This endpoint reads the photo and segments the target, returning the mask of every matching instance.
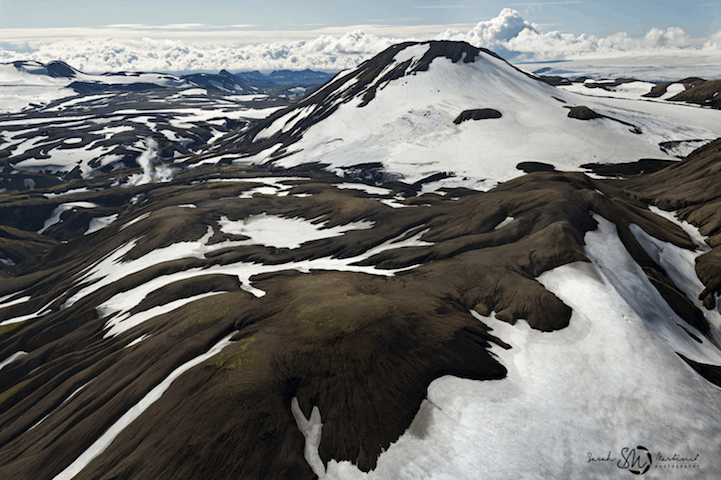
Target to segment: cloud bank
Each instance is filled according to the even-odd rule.
[[[292,69],[338,70],[352,67],[395,43],[402,41],[437,39],[460,40],[496,51],[505,58],[517,61],[545,61],[588,57],[690,52],[702,52],[718,59],[716,63],[721,64],[721,31],[706,38],[691,38],[682,28],[652,29],[639,39],[622,32],[605,37],[583,34],[578,36],[557,31],[544,32],[538,25],[527,21],[516,10],[505,8],[496,18],[478,23],[469,30],[448,29],[436,34],[408,34],[408,29],[404,29],[406,36],[378,35],[355,29],[342,35],[317,34],[315,38],[249,43],[247,34],[242,40],[234,40],[230,32],[226,38],[218,32],[205,35],[200,30],[184,36],[176,34],[170,38],[159,29],[154,31],[144,27],[138,37],[128,34],[110,37],[83,37],[78,35],[61,38],[44,39],[39,36],[24,40],[17,48],[5,42],[5,48],[0,48],[0,62],[19,60],[35,60],[45,63],[55,60],[62,60],[79,69],[90,72],[121,71],[159,71],[176,72],[228,70],[232,71]],[[194,25],[185,25],[184,30],[192,30]],[[9,30],[0,32],[5,37]]]

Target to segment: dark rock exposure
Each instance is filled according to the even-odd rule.
[[[599,427],[589,418],[565,418],[563,408],[542,419],[517,412],[529,429],[556,416],[594,439],[613,423],[608,410],[625,422],[652,403],[683,411],[676,403],[664,404],[665,394],[695,388],[693,412],[716,409],[721,367],[714,360],[720,338],[717,322],[721,286],[721,138],[704,145],[680,161],[651,159],[612,163],[598,151],[599,161],[570,172],[562,165],[508,158],[519,176],[484,191],[470,189],[452,172],[433,172],[420,181],[406,181],[377,159],[328,170],[323,160],[283,169],[273,163],[312,126],[330,120],[340,104],[353,101],[362,110],[391,82],[428,71],[437,57],[461,65],[490,52],[459,42],[431,42],[421,61],[388,62],[409,43],[396,45],[294,102],[275,93],[259,99],[230,100],[226,93],[247,90],[254,75],[198,75],[187,80],[208,86],[202,99],[177,87],[125,89],[104,100],[77,97],[62,119],[56,118],[62,101],[28,112],[4,115],[0,134],[24,132],[23,121],[44,126],[24,134],[39,138],[37,147],[20,152],[19,142],[0,154],[0,361],[0,478],[21,480],[202,479],[313,479],[344,468],[385,475],[392,471],[420,478],[439,461],[438,472],[461,460],[449,455],[415,463],[407,448],[422,459],[437,446],[430,439],[469,435],[477,444],[498,435],[525,437],[527,432],[494,428],[483,409],[463,411],[470,400],[501,406],[527,397],[530,405],[568,401],[565,391],[549,393],[537,386],[555,375],[552,356],[574,365],[588,339],[610,330],[612,340],[599,345],[600,371],[620,372],[636,379],[652,375],[623,358],[625,342],[652,359],[669,378],[655,379],[658,391],[645,391],[630,380],[623,402],[610,393],[581,408],[603,410]],[[68,143],[76,146],[98,141],[107,154],[71,171],[17,172],[16,166]],[[568,268],[591,272],[589,283],[617,299],[592,316],[557,286],[572,277],[551,276]],[[630,122],[550,100],[565,123],[593,127],[576,120],[609,119],[642,132]],[[465,124],[456,131],[506,122],[508,115],[501,106],[463,111],[453,123],[500,118],[504,120]],[[316,72],[277,72],[269,77],[278,89],[324,78]],[[288,112],[305,112],[298,121],[265,137],[259,134]],[[527,473],[510,464],[499,478],[553,478],[557,471]],[[683,434],[705,436],[714,420],[692,417]],[[583,464],[589,446],[570,440],[562,448]],[[432,391],[434,381],[455,376],[457,390]],[[593,238],[607,223],[613,227],[601,250]],[[614,278],[636,272],[630,295]],[[156,145],[152,163],[137,143],[141,138]],[[524,378],[529,364],[547,368],[541,378]],[[73,76],[71,66],[49,65],[50,74]],[[558,384],[593,385],[594,378],[563,379]],[[89,118],[108,122],[75,124],[86,106]],[[434,189],[434,182],[455,179],[458,185]],[[277,108],[257,120],[247,111]],[[264,151],[268,158],[253,163],[242,160]],[[193,118],[181,115],[190,102],[196,110]],[[593,293],[576,292],[584,303]],[[618,442],[642,442],[634,436]],[[677,266],[688,257],[689,269]]]
[[[577,119],[582,120],[589,120],[599,118],[604,118],[604,116],[596,112],[585,106],[577,106],[575,107],[569,107],[568,117]]]
[[[641,129],[633,124],[622,120],[605,115],[600,114],[585,106],[576,106],[574,107],[563,107],[569,109],[568,116],[570,118],[587,121],[590,120],[603,118],[631,127],[630,131],[635,134],[639,134],[643,133]]]
[[[454,121],[455,124],[459,124],[465,121],[470,120],[478,120],[489,119],[502,118],[502,113],[494,109],[485,108],[483,109],[478,109],[466,110],[461,113]]]
[[[684,90],[674,95],[667,99],[669,101],[685,102],[713,108],[717,109],[721,109],[721,98],[719,94],[721,91],[721,80],[706,80],[696,77],[691,77],[675,82],[665,82],[658,84],[652,88],[650,92],[644,95],[645,97],[654,98],[660,97],[666,93],[669,86],[676,84],[680,84],[684,86]]]
[[[521,162],[515,167],[519,170],[523,171],[524,173],[545,172],[551,172],[556,171],[555,166],[541,162]]]
[[[676,163],[674,160],[641,159],[637,162],[627,163],[605,164],[584,164],[582,167],[597,175],[608,177],[626,177],[655,172],[667,167]]]

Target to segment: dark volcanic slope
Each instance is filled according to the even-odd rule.
[[[721,108],[721,97],[719,96],[721,92],[721,80],[714,80],[712,81],[698,82],[689,87],[684,91],[668,99],[670,101],[681,101],[719,109]]]
[[[663,82],[653,87],[650,92],[644,95],[645,97],[654,98],[660,97],[667,92],[668,87],[674,84],[682,84],[685,88],[685,90],[667,99],[669,101],[685,102],[718,109],[721,108],[721,98],[719,95],[721,91],[721,80],[713,80],[709,81],[696,77],[692,77],[674,82]]]
[[[170,183],[83,192],[54,202],[91,201],[101,210],[69,209],[42,236],[65,241],[42,258],[25,260],[0,287],[3,302],[19,302],[0,310],[0,358],[28,352],[3,368],[0,380],[0,475],[16,478],[53,478],[89,448],[96,439],[174,371],[196,357],[202,360],[183,374],[75,478],[313,478],[315,474],[304,457],[304,439],[290,408],[295,397],[306,419],[317,406],[324,420],[319,450],[321,461],[348,460],[365,471],[375,467],[377,456],[409,428],[432,380],[447,374],[478,380],[503,378],[507,371],[488,350],[490,345],[509,346],[469,313],[471,309],[512,323],[523,318],[535,329],[550,331],[566,327],[572,310],[534,279],[543,272],[573,261],[586,261],[583,233],[596,228],[593,212],[615,222],[622,242],[675,311],[702,337],[711,330],[702,312],[682,293],[638,243],[628,225],[635,224],[654,237],[689,249],[695,246],[682,230],[650,212],[643,201],[614,185],[578,174],[536,173],[508,182],[487,193],[460,192],[394,200],[400,184],[381,194],[334,187],[342,179],[312,170],[277,173],[256,167],[199,168],[179,175]],[[277,215],[325,222],[325,228],[371,221],[372,227],[306,243],[297,248],[259,245],[253,238],[252,221]],[[0,214],[17,243],[1,244],[3,256],[37,247],[35,237],[11,229],[41,227],[55,206],[36,209],[36,195],[4,194]],[[699,182],[699,197],[688,197],[704,215],[701,230],[711,233],[718,210]],[[698,267],[711,292],[718,292],[718,265],[714,249]],[[700,155],[709,171],[718,171],[719,153],[709,148],[678,167],[680,172],[696,170]],[[158,312],[112,336],[112,322],[153,309]],[[653,184],[680,176],[661,172],[648,182],[633,183],[634,190],[653,197]],[[117,220],[95,233],[84,235],[92,217],[118,214]],[[232,342],[217,355],[199,357],[228,335]],[[250,189],[273,185],[282,196],[255,193]],[[103,188],[104,177],[96,178],[93,190]],[[681,207],[659,197],[660,206]],[[403,205],[394,209],[378,200]],[[161,307],[179,301],[177,309]],[[664,183],[665,196],[674,194]]]

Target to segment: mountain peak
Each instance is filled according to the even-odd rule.
[[[491,51],[454,41],[407,42],[392,46],[353,69],[343,72],[302,100],[226,137],[209,154],[239,152],[245,161],[267,163],[286,168],[319,162],[335,173],[358,170],[359,166],[376,165],[375,170],[415,185],[421,182],[446,185],[451,186],[463,185],[485,190],[523,174],[529,164],[551,170],[556,167],[580,169],[597,162],[597,152],[602,151],[615,163],[634,162],[641,158],[658,158],[657,135],[674,134],[674,128],[649,122],[645,116],[608,111],[606,107],[547,84],[537,77],[513,66]],[[593,106],[600,108],[597,115],[574,115],[573,111],[590,112]]]
[[[79,71],[70,66],[65,62],[58,60],[53,61],[47,64],[30,60],[29,61],[21,60],[12,62],[12,64],[18,71],[22,71],[36,75],[46,75],[55,78],[72,78],[76,77]]]
[[[59,60],[57,60],[45,65],[45,69],[48,75],[55,78],[61,77],[68,78],[72,78],[76,76],[77,70],[70,66],[66,63]]]
[[[394,45],[354,68],[339,74],[316,91],[299,102],[275,113],[266,119],[256,123],[247,130],[234,137],[230,137],[224,148],[246,152],[257,153],[281,143],[272,157],[282,156],[288,146],[300,140],[306,130],[327,118],[342,106],[350,108],[350,104],[361,109],[367,106],[391,83],[397,86],[409,84],[406,93],[415,97],[404,103],[403,109],[413,109],[415,104],[428,103],[419,96],[433,96],[444,90],[446,94],[471,98],[478,96],[469,90],[469,85],[480,85],[477,81],[482,77],[488,80],[493,78],[499,82],[526,83],[530,79],[532,84],[541,83],[534,77],[514,67],[492,51],[459,41],[435,40],[420,42],[406,42]],[[459,81],[460,90],[454,93],[447,88],[449,82]],[[450,123],[468,108],[461,108],[451,114]],[[477,64],[475,67],[457,69],[450,66]],[[478,108],[493,108],[492,105],[479,105]],[[438,70],[430,65],[438,63]]]

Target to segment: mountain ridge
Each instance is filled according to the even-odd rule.
[[[140,88],[139,84],[146,84],[145,89],[152,85],[162,87],[171,85],[178,86],[184,81],[192,82],[191,85],[201,86],[209,85],[220,76],[233,82],[231,90],[246,91],[254,90],[260,92],[270,88],[277,88],[285,86],[312,85],[320,85],[334,75],[309,69],[299,70],[284,70],[274,71],[267,75],[257,71],[231,73],[226,70],[222,70],[216,74],[206,73],[192,73],[179,75],[155,72],[108,72],[89,74],[81,71],[60,60],[56,60],[45,64],[36,61],[19,60],[0,64],[0,66],[12,66],[19,72],[28,74],[32,77],[40,79],[45,76],[55,79],[78,79],[69,86],[81,94],[91,90],[98,91],[105,89]],[[133,77],[138,77],[140,82],[129,81]]]

